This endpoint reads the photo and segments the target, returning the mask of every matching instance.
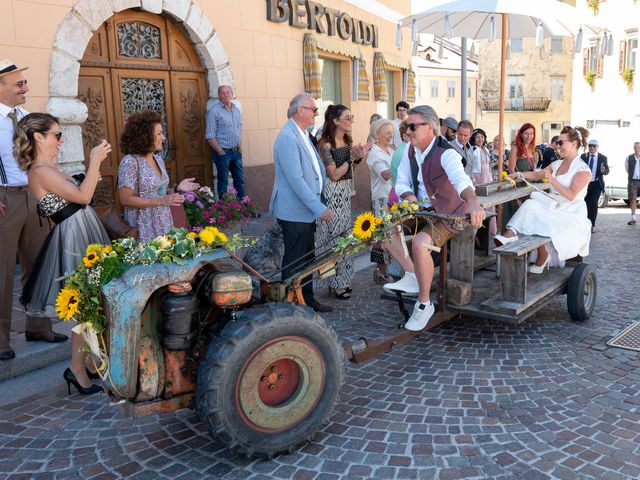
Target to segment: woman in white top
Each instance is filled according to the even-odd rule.
[[[370,129],[370,136],[375,142],[367,158],[367,163],[370,170],[372,205],[372,209],[375,215],[380,216],[386,212],[388,196],[391,188],[391,159],[394,152],[392,146],[394,131],[393,125],[388,119],[380,119],[373,122]],[[379,284],[387,283],[394,280],[386,274],[389,259],[380,246],[373,246],[371,253],[371,262],[377,263],[377,268],[374,272],[374,281]]]
[[[544,169],[530,172],[516,172],[509,175],[512,179],[524,177],[528,181],[546,179],[551,187],[551,194],[534,193],[518,210],[510,220],[504,235],[497,235],[494,239],[496,244],[501,245],[518,239],[517,234],[538,235],[551,238],[551,243],[538,248],[536,263],[529,268],[530,273],[542,273],[547,266],[564,266],[564,260],[577,256],[586,257],[589,253],[589,245],[591,233],[591,224],[587,217],[586,205],[584,199],[591,176],[590,167],[580,158],[579,147],[586,151],[588,131],[580,126],[560,135],[559,149],[563,159],[555,161]]]
[[[487,147],[485,130],[478,128],[473,131],[471,138],[471,144],[473,147],[473,161],[471,177],[474,185],[490,183],[493,181],[491,170],[491,154]],[[497,233],[496,220],[494,216],[489,222],[489,232],[492,237]],[[495,212],[494,206],[486,210],[489,212]]]

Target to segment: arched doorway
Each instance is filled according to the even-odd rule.
[[[82,133],[85,163],[89,158],[90,148],[105,138],[113,145],[113,153],[103,162],[101,170],[102,180],[98,185],[94,199],[96,206],[109,205],[116,198],[118,161],[123,157],[118,144],[127,116],[133,112],[148,108],[162,113],[167,140],[162,154],[172,183],[187,177],[194,177],[203,185],[213,185],[212,171],[208,147],[204,138],[204,120],[207,98],[206,71],[190,42],[170,19],[147,12],[127,10],[115,14],[94,32],[82,58],[78,81],[78,98],[86,104],[88,109],[87,121],[82,124]]]

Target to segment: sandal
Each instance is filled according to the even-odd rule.
[[[373,277],[374,283],[379,285],[383,285],[387,283],[391,283],[397,281],[389,274],[384,273],[379,270],[380,269],[375,269],[373,273]]]
[[[334,289],[333,292],[336,297],[337,298],[341,300],[346,300],[350,298],[351,298],[352,294],[351,287],[346,287],[348,288],[341,289],[339,290],[343,290],[342,292],[338,293],[338,289]]]

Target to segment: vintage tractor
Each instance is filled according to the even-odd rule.
[[[212,435],[222,438],[233,448],[249,456],[270,456],[288,451],[311,439],[312,434],[327,423],[338,401],[345,378],[346,355],[333,329],[308,307],[286,300],[287,291],[296,292],[280,282],[263,283],[261,299],[252,296],[251,277],[221,248],[190,261],[184,265],[166,264],[132,267],[120,278],[103,286],[104,304],[108,325],[105,334],[110,362],[109,374],[105,382],[110,398],[123,405],[128,413],[138,416],[186,407],[195,408]]]

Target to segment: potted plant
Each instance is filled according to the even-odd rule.
[[[235,190],[231,188],[219,200],[209,187],[203,187],[195,192],[189,192],[184,195],[185,199],[184,205],[187,218],[191,227],[196,231],[207,226],[213,226],[234,232],[239,229],[242,222],[246,222],[256,211],[248,195],[241,199],[237,198]]]
[[[588,71],[585,75],[585,80],[591,88],[594,88],[596,76],[596,73],[592,71]]]
[[[589,8],[591,8],[595,16],[596,15],[597,15],[599,11],[599,6],[600,0],[588,0],[588,2],[587,4]]]
[[[634,70],[632,67],[628,66],[622,71],[621,75],[623,80],[626,84],[629,89],[633,86],[633,80]]]

